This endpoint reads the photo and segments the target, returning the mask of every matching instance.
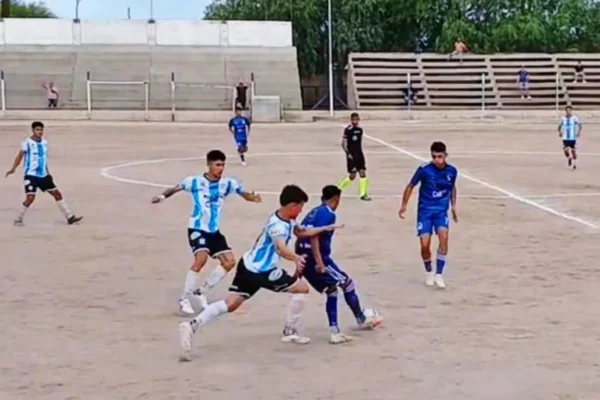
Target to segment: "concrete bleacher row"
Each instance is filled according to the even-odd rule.
[[[350,53],[348,65],[348,99],[350,107],[356,109],[406,107],[404,96],[409,78],[417,94],[416,108],[480,108],[484,103],[486,108],[547,108],[569,104],[581,108],[600,106],[600,54],[502,54],[484,55],[470,54],[451,58],[443,54],[381,53]],[[530,99],[522,97],[517,83],[518,71],[524,65],[530,75]],[[574,66],[581,60],[585,70],[586,82],[574,82]]]
[[[174,73],[178,85],[176,89],[176,108],[181,109],[227,110],[232,108],[234,91],[211,86],[234,86],[242,79],[249,83],[251,72],[255,75],[258,94],[281,96],[283,107],[289,109],[301,109],[302,105],[296,51],[293,47],[226,47],[115,45],[39,46],[6,46],[0,46],[0,70],[4,71],[7,109],[45,108],[46,101],[42,83],[54,81],[60,93],[59,106],[63,108],[85,109],[87,102],[87,72],[91,74],[91,81],[145,81],[149,83],[149,107],[155,109],[171,109],[171,74]],[[112,86],[92,85],[92,107],[96,109],[142,109],[145,103],[144,86]],[[198,84],[208,85],[201,88]]]

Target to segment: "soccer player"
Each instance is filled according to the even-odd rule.
[[[71,225],[81,221],[83,217],[74,215],[70,210],[68,205],[62,194],[55,184],[53,178],[48,169],[48,144],[44,137],[44,123],[36,121],[31,124],[32,131],[32,135],[23,142],[10,170],[6,171],[6,177],[14,174],[24,158],[24,185],[26,196],[18,215],[14,222],[15,225],[22,226],[25,214],[36,198],[37,188],[44,192],[48,192],[55,200],[60,210],[66,219],[68,224]]]
[[[330,344],[340,344],[353,339],[341,332],[338,324],[337,311],[338,286],[343,290],[345,300],[355,317],[359,327],[363,329],[372,329],[381,324],[384,319],[379,315],[366,317],[358,296],[354,280],[335,263],[331,256],[331,248],[334,231],[327,231],[311,237],[299,239],[296,243],[296,254],[306,255],[306,262],[303,272],[303,276],[317,292],[326,294],[326,312],[328,319],[330,331]],[[309,228],[319,228],[334,225],[336,221],[335,211],[339,205],[342,191],[334,185],[327,185],[322,190],[322,204],[312,209],[302,222],[302,226]]]
[[[191,303],[188,297],[196,298],[204,308],[208,305],[205,295],[206,291],[216,286],[235,265],[235,259],[232,251],[227,242],[226,238],[220,231],[220,221],[223,213],[224,199],[233,194],[237,194],[247,201],[252,202],[261,202],[261,195],[244,191],[242,184],[234,178],[223,177],[226,159],[225,154],[219,150],[212,150],[207,153],[208,171],[202,175],[186,177],[180,184],[166,190],[160,195],[153,198],[151,203],[159,203],[181,191],[189,192],[195,205],[188,224],[188,240],[194,256],[194,261],[186,276],[183,293],[179,299],[179,308],[181,313],[191,315],[195,313]],[[210,257],[218,259],[220,263],[211,273],[200,289],[196,289],[196,283],[199,273]]]
[[[309,291],[309,286],[300,276],[305,263],[304,256],[298,255],[287,246],[292,236],[307,237],[334,230],[342,226],[331,225],[318,228],[307,228],[297,225],[295,220],[308,200],[308,196],[299,186],[288,185],[283,188],[279,199],[280,207],[270,217],[251,249],[247,251],[239,261],[234,278],[229,289],[230,293],[225,300],[213,302],[192,320],[183,322],[179,325],[180,341],[183,352],[180,361],[190,361],[193,336],[197,330],[222,315],[233,312],[243,303],[263,288],[274,292],[292,293],[282,341],[290,343],[306,344],[311,340],[299,334],[298,324],[305,296]],[[282,258],[294,263],[296,268],[295,272],[292,276],[276,265]]]
[[[237,147],[238,152],[243,165],[246,166],[246,161],[245,154],[248,150],[248,137],[250,133],[250,129],[251,123],[249,119],[242,115],[242,109],[240,106],[236,106],[236,114],[229,122],[229,128],[234,137]]]
[[[408,203],[414,187],[420,183],[418,203],[417,229],[421,247],[421,254],[426,272],[426,285],[444,289],[446,286],[442,275],[444,271],[448,249],[449,226],[448,209],[451,204],[452,217],[455,222],[459,221],[456,207],[457,203],[457,190],[455,185],[458,173],[457,169],[446,162],[447,155],[446,146],[443,142],[436,141],[430,146],[432,161],[424,164],[418,168],[404,191],[399,214],[400,218],[404,220]],[[434,230],[438,236],[439,242],[437,253],[435,275],[432,270],[431,237]]]
[[[357,171],[360,177],[359,182],[360,185],[359,194],[360,199],[364,201],[369,201],[372,199],[367,195],[369,182],[366,173],[366,162],[362,147],[363,129],[359,126],[360,118],[358,113],[351,113],[351,124],[346,127],[343,134],[342,147],[346,154],[347,162],[347,171],[349,175],[339,182],[338,186],[342,191],[349,186],[356,177]]]
[[[558,132],[563,141],[563,148],[564,154],[568,161],[568,166],[576,170],[576,163],[577,157],[576,148],[576,144],[581,134],[582,128],[582,124],[577,116],[573,115],[573,110],[571,106],[567,106],[565,110],[565,116],[562,117],[558,127]]]

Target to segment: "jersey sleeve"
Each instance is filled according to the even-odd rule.
[[[234,126],[234,121],[233,123],[234,119],[232,118],[231,118],[228,123],[229,130],[230,128],[231,130]]]
[[[194,177],[192,176],[188,176],[190,177],[186,177],[184,180],[183,179],[179,185],[181,189],[187,192],[191,192],[192,190]]]
[[[29,148],[27,144],[27,141],[23,141],[21,144],[20,149],[23,153],[27,153],[29,150]]]
[[[243,192],[243,186],[242,182],[237,180],[237,179],[232,178],[228,178],[226,191],[225,192],[225,197],[229,196],[235,193],[236,194],[241,195]]]
[[[335,214],[326,209],[322,209],[321,208],[315,217],[312,225],[316,228],[327,226],[335,223],[336,218]]]
[[[244,116],[244,120],[248,128],[249,129],[251,125],[251,122],[249,118],[245,117]]]
[[[281,222],[278,221],[268,226],[266,231],[267,235],[273,239],[278,239],[282,238],[285,239],[288,233],[288,228],[285,223]]]
[[[422,165],[416,170],[413,176],[410,181],[410,185],[412,186],[416,186],[417,185],[421,182],[423,178],[425,165]]]

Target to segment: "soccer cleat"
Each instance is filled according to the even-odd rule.
[[[432,272],[426,272],[426,276],[425,285],[429,287],[435,286],[434,285],[434,273]]]
[[[569,158],[568,161],[568,166],[571,167],[572,165],[572,159]]]
[[[182,352],[179,358],[179,362],[187,362],[191,361],[191,356],[193,344],[193,337],[194,333],[190,322],[182,322],[179,326],[180,345],[182,350]]]
[[[17,226],[21,227],[24,226],[23,220],[22,218],[18,218],[14,220],[14,225]]]
[[[441,274],[436,274],[434,278],[434,285],[440,289],[445,289],[446,287],[446,285],[443,278]]]
[[[344,334],[344,333],[338,332],[340,333],[331,333],[330,336],[329,343],[332,344],[340,344],[349,342],[353,340],[354,339],[350,336]]]
[[[367,196],[369,195],[365,195],[363,196],[362,197],[361,195],[360,200],[365,201],[370,201],[372,200],[371,197]]]
[[[71,225],[75,224],[75,223],[79,222],[84,218],[80,216],[71,215],[67,220],[68,224]]]
[[[294,328],[285,326],[281,340],[282,342],[287,343],[306,344],[310,342],[310,338],[305,336],[300,335],[300,333]]]
[[[189,299],[187,298],[183,298],[179,299],[179,309],[181,314],[188,315],[192,315],[196,314]]]
[[[241,166],[245,166],[248,164],[244,161],[243,160],[241,164],[243,165]]]
[[[372,330],[376,328],[383,323],[383,316],[379,315],[380,314],[376,314],[366,318],[364,322],[358,324],[359,329],[364,330]]]

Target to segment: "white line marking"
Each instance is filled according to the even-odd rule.
[[[476,183],[489,189],[501,193],[510,198],[554,215],[586,226],[595,229],[600,229],[593,223],[585,220],[559,211],[535,201],[531,200],[509,191],[503,188],[489,183],[462,172],[459,172],[460,176],[474,183]],[[365,137],[384,146],[394,150],[401,154],[419,161],[424,162],[429,160],[416,154],[378,138],[364,134]]]

